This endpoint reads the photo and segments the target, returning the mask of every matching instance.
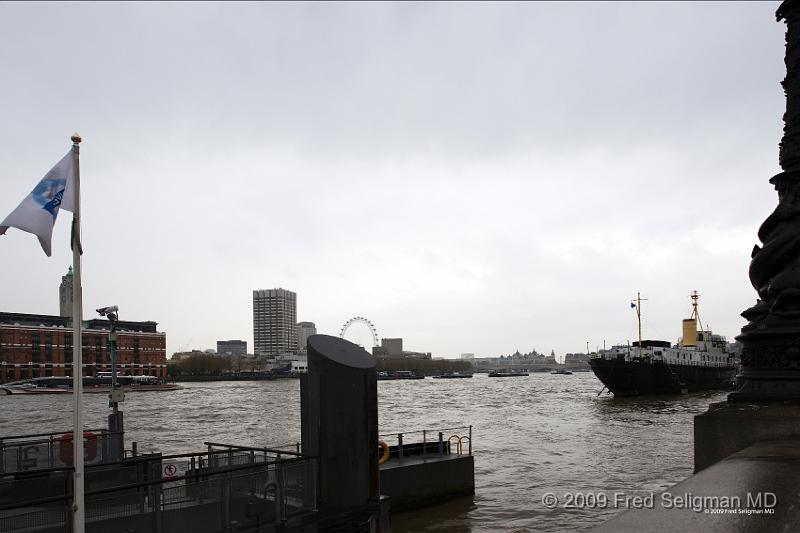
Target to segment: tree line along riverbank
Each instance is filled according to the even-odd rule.
[[[232,380],[271,379],[286,377],[289,373],[288,368],[278,369],[273,368],[274,363],[263,358],[253,358],[242,356],[205,354],[207,353],[193,355],[180,361],[169,360],[167,367],[168,374],[176,381],[209,381]],[[450,372],[469,373],[474,370],[470,361],[456,360],[397,358],[378,358],[376,371],[381,372],[409,371],[422,375],[436,375]]]

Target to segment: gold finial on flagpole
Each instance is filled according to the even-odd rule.
[[[76,132],[71,136],[71,140],[76,144],[80,143],[82,140],[81,136]]]

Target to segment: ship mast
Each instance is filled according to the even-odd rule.
[[[632,300],[632,306],[636,308],[637,315],[638,331],[638,337],[639,341],[638,348],[638,354],[640,359],[642,355],[642,344],[641,321],[641,301],[640,292],[637,292],[637,296],[636,300]]]
[[[693,308],[692,313],[690,317],[696,319],[700,326],[700,330],[703,335],[703,339],[706,344],[709,340],[705,338],[705,329],[703,325],[699,315],[698,304],[699,295],[695,289],[691,295]]]

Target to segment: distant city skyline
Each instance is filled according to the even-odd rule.
[[[785,74],[783,32],[773,20],[777,3],[200,3],[0,3],[0,26],[9,50],[0,60],[7,82],[0,88],[6,128],[0,131],[0,217],[5,217],[67,151],[73,131],[84,137],[81,145],[84,320],[100,305],[119,304],[121,320],[155,320],[167,335],[167,352],[214,347],[217,339],[241,339],[253,346],[252,289],[287,286],[303,297],[299,320],[313,321],[319,333],[335,335],[351,316],[368,316],[383,338],[403,338],[407,348],[449,358],[493,356],[521,351],[574,353],[636,339],[636,319],[628,303],[641,290],[645,337],[676,341],[691,310],[690,291],[699,290],[702,320],[731,341],[745,322],[738,314],[756,301],[746,274],[758,227],[778,202],[768,179],[779,171],[777,156],[785,102],[780,83]],[[62,213],[55,226],[52,258],[45,257],[35,237],[12,228],[0,240],[0,311],[56,315],[60,305],[52,296],[70,262],[68,213]]]

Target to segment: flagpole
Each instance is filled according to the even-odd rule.
[[[84,484],[84,446],[82,412],[82,337],[81,333],[82,321],[81,253],[80,226],[80,182],[79,159],[79,144],[82,140],[79,134],[75,133],[71,138],[73,142],[72,150],[74,161],[74,206],[71,236],[71,245],[73,253],[73,306],[72,310],[73,332],[73,399],[74,417],[73,440],[74,481],[73,502],[73,533],[85,533]]]

